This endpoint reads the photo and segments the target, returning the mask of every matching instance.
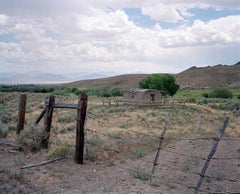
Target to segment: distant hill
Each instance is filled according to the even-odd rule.
[[[176,77],[176,81],[180,86],[182,88],[189,88],[193,89],[202,88],[230,87],[240,87],[240,61],[234,65],[221,65],[202,67],[192,67],[178,74],[172,75]],[[129,88],[134,87],[132,88],[138,87],[139,82],[151,74],[124,74],[126,75],[121,75],[104,78],[96,79],[84,80],[63,84],[66,86],[71,86],[84,88],[99,87],[118,87]]]
[[[133,87],[134,88],[138,87],[139,82],[143,79],[147,77],[150,74],[124,74],[126,75],[121,75],[103,78],[95,79],[84,80],[63,84],[66,86],[70,86],[86,88],[97,87],[108,87],[112,88],[116,87],[127,88]]]
[[[192,67],[180,73],[175,75],[178,84],[180,84],[181,88],[206,88],[227,87],[240,87],[240,62],[239,62],[234,65],[220,65],[204,67]]]

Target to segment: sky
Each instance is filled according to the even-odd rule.
[[[240,39],[240,0],[86,0],[43,0],[39,1],[29,0],[0,0],[0,72],[14,72],[23,73],[33,71],[39,71],[49,73],[79,73],[84,72],[97,73],[106,72],[118,74],[143,73],[178,73],[192,66],[210,66],[220,64],[232,65],[239,61]]]

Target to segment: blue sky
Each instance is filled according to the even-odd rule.
[[[18,72],[23,73],[31,71],[36,71],[58,73],[68,73],[79,72],[119,74],[134,73],[178,73],[192,66],[204,66],[222,64],[232,65],[240,61],[238,51],[240,47],[240,5],[239,0],[221,0],[217,1],[205,0],[130,0],[117,1],[109,0],[92,0],[86,1],[64,0],[43,0],[39,1],[25,0],[0,0],[0,72]]]

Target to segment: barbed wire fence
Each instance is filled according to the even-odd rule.
[[[239,184],[240,182],[240,173],[235,176],[231,174],[227,176],[222,174],[218,174],[215,176],[207,174],[205,175],[208,166],[210,162],[210,160],[214,161],[215,165],[220,166],[224,169],[223,161],[230,161],[230,163],[235,163],[235,168],[239,171],[240,164],[237,163],[240,159],[237,155],[233,156],[224,155],[224,157],[213,157],[212,150],[207,157],[198,153],[194,154],[190,153],[191,154],[185,153],[187,152],[177,150],[169,145],[163,149],[157,146],[159,139],[164,141],[164,136],[159,136],[149,135],[149,134],[126,129],[129,132],[134,133],[138,136],[147,136],[151,138],[151,142],[155,142],[152,144],[150,144],[152,150],[159,152],[158,155],[163,155],[169,157],[164,157],[164,163],[161,162],[157,163],[156,159],[147,157],[147,160],[144,156],[137,159],[143,163],[148,164],[148,169],[150,173],[149,165],[153,167],[158,167],[165,171],[170,171],[177,172],[183,176],[186,180],[176,181],[173,177],[169,181],[169,177],[162,177],[160,172],[159,176],[148,173],[148,179],[153,180],[151,179],[156,179],[160,185],[163,185],[175,188],[174,184],[179,186],[184,187],[189,191],[197,193],[206,192],[215,192],[213,193],[221,192],[234,193],[239,192],[240,188]],[[218,137],[192,137],[188,138],[170,137],[168,139],[167,134],[165,138],[174,142],[188,144],[203,144],[214,145],[216,153],[216,142],[219,142],[220,138]],[[111,138],[111,134],[98,131],[87,128],[89,132],[97,134],[101,136],[106,136]],[[223,137],[221,141],[226,142],[240,142],[240,139],[236,138],[231,138]],[[117,168],[121,168],[126,171],[131,172],[139,173],[138,171],[123,167],[118,165],[119,164],[111,163]],[[115,149],[104,147],[104,151],[111,151],[117,154],[121,154],[123,151]],[[103,124],[107,122],[102,120],[97,120],[94,115],[89,113],[89,119],[95,120],[97,122]],[[227,188],[220,187],[224,181],[233,184],[231,191],[231,186]],[[142,146],[147,145],[142,143],[137,140],[133,139],[132,142],[135,146]],[[176,165],[176,161],[175,162],[170,158],[175,158],[183,161],[182,166]],[[205,186],[207,181],[207,185],[211,182],[214,184],[219,184],[216,189],[216,185],[213,185],[216,190],[214,191],[208,186]],[[188,180],[186,178],[190,173],[194,178],[198,185],[194,186],[193,179]],[[199,161],[205,162],[204,169],[204,174],[199,167]],[[201,185],[198,180],[200,176],[201,182],[205,181],[205,185],[202,186],[202,190],[200,189]],[[128,150],[129,153],[133,155],[136,153]],[[191,169],[190,165],[196,168]],[[215,166],[210,165],[211,169]],[[173,162],[175,165],[169,165]],[[192,163],[194,164],[188,164],[187,162]],[[156,170],[152,170],[153,173]],[[236,128],[236,126],[231,128]],[[206,152],[209,150],[207,148]],[[211,155],[211,158],[208,156]]]
[[[124,136],[120,134],[113,134],[106,131],[96,129],[97,124],[107,128],[109,124],[114,125],[111,121],[97,118],[95,114],[88,110],[86,122],[88,137],[86,142],[89,146],[96,147],[102,152],[110,152],[110,155],[121,157],[127,153],[134,162],[134,166],[128,167],[122,165],[115,161],[109,161],[110,165],[123,170],[137,178],[144,180],[150,180],[151,185],[166,186],[172,189],[183,187],[187,192],[204,193],[237,193],[240,189],[239,182],[240,184],[240,159],[239,155],[228,155],[225,153],[224,157],[215,157],[211,153],[211,157],[207,157],[202,153],[198,152],[197,146],[202,145],[206,146],[206,152],[210,151],[207,147],[213,144],[219,137],[193,137],[185,138],[168,136],[166,127],[164,135],[156,135],[137,131],[127,128],[120,128],[127,133],[132,133],[130,145],[124,145]],[[52,127],[53,134],[57,136],[59,133],[63,136],[61,139],[52,137],[51,142],[59,145],[65,143],[74,148],[75,146],[76,125],[71,123],[76,120],[76,111],[67,111],[58,109],[54,110],[55,115]],[[56,103],[78,104],[76,98],[57,96]],[[222,137],[220,142],[227,142],[224,144],[230,144],[234,142],[239,146],[240,140],[239,138]],[[232,174],[224,174],[225,163],[230,163],[234,169]],[[107,139],[108,143],[100,146],[97,138],[94,140],[89,137],[100,136]],[[179,150],[180,145],[188,145],[195,153],[184,150]],[[205,163],[208,161],[203,174],[200,163]],[[36,100],[33,96],[29,100],[32,107]],[[226,182],[230,185],[226,189],[220,185]],[[159,140],[167,144],[167,146],[159,146]],[[203,184],[199,184],[195,185],[200,176]],[[137,148],[143,148],[145,153],[137,152]],[[214,172],[215,167],[221,168],[221,172]],[[147,153],[157,153],[158,157],[146,154]],[[141,141],[138,139],[143,139],[147,137],[148,141]],[[231,126],[231,129],[236,129],[238,126]],[[209,164],[210,174],[207,170]],[[95,154],[96,148],[91,154]],[[40,108],[44,105],[39,104]],[[180,175],[176,176],[175,172]],[[161,158],[156,160],[159,156]]]

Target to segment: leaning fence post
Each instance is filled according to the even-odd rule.
[[[18,120],[17,124],[16,133],[17,134],[19,134],[24,128],[25,117],[26,105],[27,96],[26,94],[22,94],[20,95],[19,104]]]
[[[158,164],[159,153],[160,153],[161,148],[164,138],[166,131],[167,127],[166,129],[166,124],[164,124],[164,127],[162,132],[159,138],[159,144],[155,158],[153,162],[152,172],[151,173],[150,180],[150,184],[152,184],[152,180],[154,172],[155,172],[155,168]]]
[[[44,123],[44,129],[46,133],[46,135],[42,141],[42,147],[44,148],[48,148],[48,142],[49,142],[51,126],[52,122],[53,106],[55,102],[55,96],[50,96],[46,97],[45,101],[45,105],[46,113]]]
[[[77,113],[77,122],[76,139],[75,157],[75,162],[79,164],[83,164],[84,146],[84,127],[86,116],[87,104],[88,96],[85,94],[81,94],[78,102]]]
[[[200,177],[195,188],[194,189],[194,194],[197,194],[201,185],[207,169],[209,165],[210,161],[215,153],[216,152],[219,141],[221,138],[228,124],[230,118],[228,117],[226,117],[222,126],[219,130],[218,134],[213,145],[211,150],[203,167],[201,172]]]

